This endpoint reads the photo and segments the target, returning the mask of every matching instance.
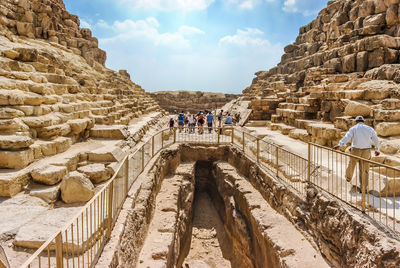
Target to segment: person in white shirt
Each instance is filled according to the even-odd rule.
[[[339,144],[332,148],[336,150],[348,143],[352,139],[352,146],[350,149],[350,154],[363,158],[370,160],[371,156],[371,145],[374,144],[375,148],[375,155],[378,156],[380,155],[380,144],[376,133],[373,128],[368,126],[364,124],[364,118],[361,116],[357,116],[355,120],[358,123],[352,127],[340,141]],[[362,161],[360,164],[360,185],[365,185],[366,190],[368,185],[369,171],[369,163]],[[355,167],[359,160],[355,158],[351,157],[349,164],[346,170],[346,179],[349,183],[352,180],[354,172]]]

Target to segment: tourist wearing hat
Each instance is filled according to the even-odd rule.
[[[333,147],[336,150],[348,143],[352,139],[352,145],[350,149],[350,153],[355,156],[356,156],[370,160],[371,156],[371,147],[373,143],[375,147],[375,156],[379,156],[380,152],[380,144],[376,133],[373,128],[364,124],[364,118],[361,116],[357,116],[355,120],[357,123],[355,126],[351,127],[344,137],[340,140],[339,144]],[[363,185],[363,180],[366,190],[368,185],[369,171],[369,163],[363,161],[360,170],[361,174],[360,179],[360,185]],[[346,180],[349,182],[353,179],[354,169],[359,160],[355,158],[351,157],[349,164],[346,170]]]

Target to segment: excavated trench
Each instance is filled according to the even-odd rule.
[[[310,188],[306,200],[260,169],[237,149],[227,146],[181,145],[171,146],[154,159],[137,182],[139,186],[129,194],[132,204],[123,223],[123,229],[119,236],[119,246],[114,250],[112,260],[106,264],[110,267],[228,267],[337,267],[350,266],[391,267],[387,264],[398,263],[398,241],[387,236],[351,209],[324,195]],[[103,266],[105,261],[100,258],[100,262]]]

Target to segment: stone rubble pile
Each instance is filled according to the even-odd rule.
[[[367,124],[374,126],[383,144],[382,151],[387,154],[399,154],[400,144],[396,136],[400,136],[400,64],[399,60],[400,38],[400,9],[399,0],[329,0],[327,7],[320,11],[316,19],[309,24],[300,28],[299,35],[294,43],[286,46],[280,63],[268,71],[257,72],[252,84],[243,91],[246,100],[252,101],[249,106],[252,110],[251,120],[269,120],[268,125],[273,129],[281,130],[292,137],[328,146],[335,145],[349,128],[355,123],[353,119],[357,115],[365,116]],[[394,165],[400,166],[398,160]]]

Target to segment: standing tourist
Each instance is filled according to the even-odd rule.
[[[188,114],[184,116],[184,126],[185,132],[188,132],[189,130],[189,121],[190,111]]]
[[[333,147],[336,150],[343,146],[351,140],[352,140],[352,146],[350,149],[351,156],[352,155],[367,159],[369,160],[371,157],[371,145],[374,144],[375,148],[375,156],[380,156],[380,144],[376,133],[373,128],[368,126],[364,124],[364,118],[361,116],[357,116],[355,120],[357,124],[351,128],[346,134],[345,137],[340,140],[339,144]],[[360,167],[360,183],[361,187],[366,187],[363,189],[367,189],[369,177],[369,163],[361,160]],[[348,166],[346,170],[346,179],[349,183],[352,180],[355,166],[359,161],[359,159],[351,157]]]
[[[184,124],[184,114],[182,113],[180,113],[178,117],[178,122],[179,132],[183,132],[182,131]]]
[[[189,121],[189,133],[194,133],[195,125],[195,118],[193,114],[190,114],[188,119]]]
[[[212,128],[214,117],[211,111],[208,112],[210,113],[208,113],[206,118],[207,120],[208,128],[210,134],[212,132]]]
[[[218,122],[218,127],[221,135],[222,133],[222,123],[223,111],[221,108],[221,110],[217,116]]]
[[[171,117],[169,121],[170,132],[171,131],[173,131],[174,127],[174,119]]]
[[[198,118],[198,122],[197,120],[199,129],[199,134],[203,134],[203,130],[204,118],[203,112],[200,112]]]

